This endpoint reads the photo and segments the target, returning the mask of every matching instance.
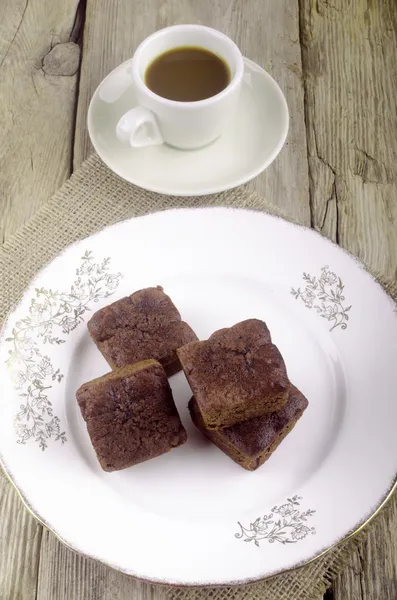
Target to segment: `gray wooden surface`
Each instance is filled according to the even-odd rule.
[[[138,43],[152,31],[172,23],[191,22],[213,26],[229,34],[239,44],[244,54],[269,70],[285,91],[290,109],[291,125],[288,143],[273,165],[250,185],[286,210],[292,217],[324,233],[355,254],[371,268],[397,278],[397,3],[393,0],[79,0],[0,0],[0,241],[5,240],[25,222],[91,152],[85,124],[88,103],[96,86],[111,69],[131,55]],[[125,600],[131,598],[161,600],[158,588],[136,582],[70,552],[26,512],[12,487],[0,475],[0,600]],[[354,565],[339,576],[326,600],[395,600],[397,596],[397,514],[392,516],[354,557]]]

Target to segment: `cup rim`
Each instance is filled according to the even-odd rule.
[[[240,50],[233,40],[218,30],[203,25],[187,24],[181,24],[168,27],[158,30],[147,37],[138,46],[132,58],[132,75],[135,83],[140,90],[148,96],[160,103],[164,105],[177,107],[180,109],[188,110],[202,106],[211,104],[220,100],[236,88],[241,82],[244,71],[244,61]],[[236,68],[234,74],[226,88],[217,94],[208,98],[196,101],[188,102],[172,100],[163,97],[150,90],[144,81],[140,73],[139,64],[140,55],[147,45],[157,38],[163,36],[166,32],[175,31],[183,31],[196,30],[198,29],[203,30],[220,38],[231,47],[236,56]]]

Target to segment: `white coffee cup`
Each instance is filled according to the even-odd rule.
[[[235,43],[219,31],[199,25],[177,25],[157,31],[142,42],[137,49],[132,59],[131,70],[136,106],[123,115],[116,127],[116,132],[119,139],[135,148],[167,143],[178,148],[187,149],[199,148],[210,143],[220,136],[236,109],[243,77],[244,67],[243,57]],[[145,84],[145,72],[154,59],[170,49],[187,46],[204,48],[221,57],[229,67],[231,74],[231,80],[227,87],[219,93],[207,99],[191,102],[183,102],[166,99],[152,92]]]

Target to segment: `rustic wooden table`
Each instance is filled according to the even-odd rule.
[[[213,26],[232,36],[247,56],[266,68],[277,80],[286,94],[292,118],[287,145],[272,166],[252,183],[252,188],[286,209],[291,216],[324,233],[359,258],[372,269],[397,278],[397,3],[391,0],[0,0],[0,240],[7,240],[81,164],[91,151],[85,123],[88,103],[96,86],[111,69],[131,56],[138,43],[150,33],[169,24],[192,22]],[[154,588],[131,580],[69,551],[30,516],[9,484],[0,477],[0,600],[109,600],[151,597],[160,600],[160,593]],[[337,600],[395,600],[397,596],[397,515],[392,515],[392,530],[385,520],[381,529],[354,558],[354,565],[341,575],[325,598]]]

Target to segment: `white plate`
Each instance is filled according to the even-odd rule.
[[[131,575],[154,581],[185,585],[228,584],[257,580],[307,562],[361,526],[384,501],[393,486],[397,469],[397,368],[397,317],[394,303],[364,269],[347,253],[312,231],[262,213],[219,208],[168,211],[120,223],[70,247],[39,274],[5,325],[0,352],[0,447],[3,466],[33,513],[71,547]],[[93,311],[135,290],[160,283],[202,339],[216,330],[253,316],[265,320],[285,359],[291,380],[307,397],[310,405],[295,428],[261,469],[247,473],[201,436],[191,423],[186,406],[191,393],[182,373],[171,379],[178,407],[189,436],[187,444],[159,458],[118,473],[104,473],[98,465],[75,399],[75,391],[82,383],[109,370],[89,336],[85,324]]]
[[[116,136],[116,126],[121,116],[136,104],[129,71],[130,61],[125,62],[109,74],[98,87],[91,101],[88,113],[88,129],[93,146],[105,164],[122,178],[140,187],[156,192],[178,196],[202,195],[215,193],[241,185],[255,177],[271,164],[280,151],[286,139],[289,122],[288,110],[285,98],[278,85],[267,72],[250,60],[245,59],[245,72],[239,107],[229,129],[211,145],[197,150],[184,151],[165,145],[136,149],[120,142]]]

